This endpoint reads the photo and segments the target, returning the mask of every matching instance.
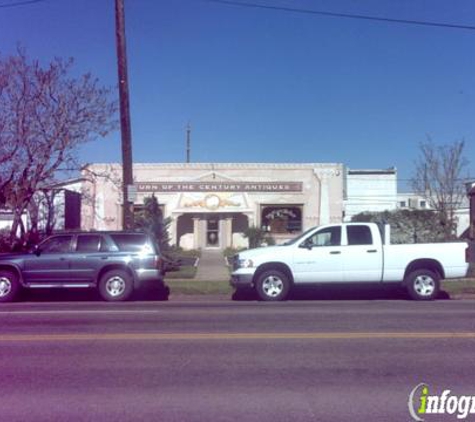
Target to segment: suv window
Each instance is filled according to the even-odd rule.
[[[369,245],[373,244],[371,231],[369,226],[363,225],[356,225],[352,226],[347,226],[348,245]]]
[[[100,248],[101,242],[101,236],[97,235],[79,235],[77,239],[77,243],[76,250],[79,252],[98,252]]]
[[[119,251],[128,252],[138,252],[142,251],[144,247],[147,243],[147,237],[145,234],[141,234],[137,233],[138,234],[111,234],[111,237],[118,247]]]
[[[66,253],[70,251],[70,247],[72,236],[56,236],[51,238],[50,238],[43,242],[40,246],[41,253]]]

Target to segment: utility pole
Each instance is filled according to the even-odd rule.
[[[186,146],[186,163],[190,163],[191,144],[191,126],[189,122],[187,126]]]
[[[134,224],[133,207],[133,190],[132,147],[128,80],[127,67],[125,25],[124,0],[115,0],[116,36],[119,85],[120,109],[121,137],[122,154],[123,208],[123,229],[132,229]]]

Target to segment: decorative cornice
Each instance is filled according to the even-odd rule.
[[[340,163],[134,163],[133,165],[134,169],[185,169],[195,169],[213,171],[235,169],[273,169],[284,170],[307,169],[316,169],[333,168],[337,167],[340,168],[344,165]],[[121,163],[92,163],[88,166],[95,167],[103,167],[107,166],[114,167],[121,167]]]

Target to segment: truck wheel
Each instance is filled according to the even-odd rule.
[[[413,300],[432,300],[436,298],[440,289],[440,278],[437,273],[433,272],[433,271],[421,269],[412,272],[405,278],[406,288],[409,295]]]
[[[8,302],[13,301],[19,292],[21,287],[18,280],[18,276],[13,272],[5,270],[1,270],[0,273],[0,302]]]
[[[256,285],[256,290],[258,295],[261,300],[268,301],[280,301],[284,300],[287,296],[289,292],[290,288],[290,284],[288,276],[282,272],[277,270],[269,270],[263,272],[258,278]]]
[[[123,301],[129,298],[133,291],[133,282],[130,275],[125,270],[112,270],[105,273],[102,277],[99,283],[99,292],[102,298],[107,301]]]

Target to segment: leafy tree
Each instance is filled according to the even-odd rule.
[[[16,56],[0,57],[0,187],[6,207],[14,211],[14,220],[10,234],[12,240],[20,227],[23,236],[26,228],[22,227],[21,217],[32,203],[35,193],[51,184],[55,179],[59,171],[66,168],[79,169],[76,154],[79,146],[100,136],[104,136],[116,128],[117,101],[111,99],[111,90],[99,85],[98,80],[88,73],[76,78],[70,75],[73,64],[73,59],[65,60],[56,58],[44,67],[39,61],[28,58],[24,49],[19,48]]]
[[[169,249],[169,236],[168,229],[171,222],[170,218],[163,219],[163,215],[156,197],[153,195],[149,197],[144,198],[144,208],[135,214],[134,219],[134,223],[136,228],[143,230],[153,235],[158,243],[161,251],[165,251]]]
[[[352,222],[365,222],[386,223],[391,225],[391,243],[397,244],[406,243],[420,243],[441,242],[445,240],[445,228],[440,219],[439,214],[431,210],[394,210],[396,211],[372,212],[366,212],[358,214],[352,217]]]
[[[468,161],[464,155],[464,150],[465,144],[464,140],[456,141],[450,144],[439,145],[435,145],[430,138],[427,141],[420,144],[420,155],[416,164],[415,173],[411,181],[413,189],[416,193],[424,197],[428,202],[433,210],[435,210],[444,229],[444,236],[446,240],[453,239],[455,235],[457,222],[456,211],[460,206],[466,195],[464,185],[462,181],[462,172],[468,166]]]

